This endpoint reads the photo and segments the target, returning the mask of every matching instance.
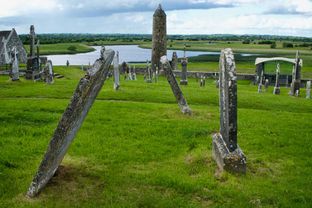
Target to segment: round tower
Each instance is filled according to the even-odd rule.
[[[151,59],[152,65],[152,70],[156,72],[156,67],[161,68],[160,61],[161,56],[162,56],[166,55],[167,51],[167,41],[166,20],[166,15],[160,4],[156,10],[153,16],[153,25],[152,46],[152,55]]]

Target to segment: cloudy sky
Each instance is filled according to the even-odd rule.
[[[312,37],[312,0],[0,0],[0,30],[8,30],[14,27],[18,33],[28,33],[30,24],[34,24],[37,33],[121,33],[150,34],[152,26],[152,14],[160,2],[167,14],[167,26],[168,34],[257,34],[288,35]]]

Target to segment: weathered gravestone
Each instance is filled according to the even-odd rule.
[[[88,112],[102,87],[109,72],[109,68],[114,56],[114,51],[108,50],[103,53],[103,56],[94,63],[93,67],[88,70],[86,75],[80,81],[74,93],[70,103],[64,113],[57,127],[51,140],[46,153],[32,182],[28,190],[27,194],[30,198],[36,196],[39,192],[48,182],[57,170],[77,132],[81,126]]]
[[[246,173],[246,158],[237,143],[237,81],[235,63],[233,53],[231,49],[224,49],[221,53],[219,66],[220,68],[220,75],[219,73],[220,81],[220,133],[214,134],[213,137],[212,147],[213,157],[216,161],[218,166],[221,170],[225,170],[231,172]]]
[[[262,91],[263,78],[264,74],[263,75],[264,71],[263,69],[260,76],[260,78],[258,86],[258,93],[261,93]]]
[[[188,84],[187,75],[187,67],[188,61],[186,57],[184,57],[181,62],[182,67],[182,71],[181,76],[180,85],[186,85]]]
[[[270,84],[268,79],[265,79],[265,89],[267,92],[269,85]]]
[[[187,103],[179,86],[175,78],[170,64],[169,61],[166,56],[162,56],[160,62],[164,65],[164,69],[168,82],[170,85],[173,93],[183,114],[187,114],[191,115],[192,113],[192,112]]]
[[[311,99],[311,81],[307,81],[306,88],[306,97],[307,99]]]
[[[295,61],[295,63],[293,67],[292,78],[291,88],[289,94],[292,96],[296,95],[297,96],[298,96],[300,92],[301,76],[301,65],[300,61],[301,61],[299,57],[299,51],[297,51]]]
[[[178,57],[176,52],[173,52],[172,57],[171,65],[173,70],[177,70],[178,68]]]
[[[14,47],[12,53],[13,58],[12,67],[11,73],[12,79],[12,81],[16,81],[19,80],[19,69],[18,56],[17,58],[18,53],[16,47]]]
[[[277,64],[276,73],[276,79],[275,86],[273,92],[273,94],[278,95],[280,94],[280,85],[279,81],[280,67],[279,63]]]
[[[146,71],[145,80],[147,83],[152,83],[152,72],[150,66],[149,61],[147,61]]]
[[[206,77],[202,75],[201,74],[200,87],[205,87]]]
[[[113,61],[114,69],[114,90],[118,90],[120,86],[120,80],[119,65],[119,52],[117,51]]]
[[[51,84],[54,82],[54,75],[52,61],[50,60],[48,60],[44,68],[43,75],[42,73],[42,78],[46,83]]]

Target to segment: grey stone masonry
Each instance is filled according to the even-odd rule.
[[[100,59],[96,60],[92,68],[88,69],[87,74],[80,81],[67,108],[66,109],[52,137],[46,153],[32,182],[28,190],[27,194],[30,198],[36,196],[42,188],[46,185],[60,165],[70,145],[83,122],[103,85],[109,72],[109,68],[112,62],[114,55],[114,51],[110,50],[106,50]]]
[[[157,66],[160,70],[160,58],[165,55],[167,54],[167,38],[166,19],[166,15],[160,4],[156,10],[153,16],[153,24],[152,45],[152,55],[151,60],[152,72],[155,72]]]
[[[226,170],[230,172],[246,173],[246,158],[237,143],[237,81],[235,64],[234,57],[233,53],[231,49],[225,49],[221,52],[219,64],[220,72],[219,76],[220,84],[220,133],[213,135],[213,158],[217,161],[218,167],[222,170]]]
[[[161,58],[161,62],[164,66],[164,69],[168,82],[170,85],[173,93],[183,114],[187,114],[191,115],[192,113],[192,112],[188,105],[178,84],[174,75],[170,64],[166,56],[162,56]]]
[[[292,76],[292,80],[290,92],[289,94],[292,96],[299,95],[300,91],[301,77],[301,68],[299,55],[299,51],[297,51],[296,56],[295,63],[293,69]]]

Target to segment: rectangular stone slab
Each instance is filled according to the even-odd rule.
[[[178,84],[175,78],[170,64],[169,61],[166,56],[162,56],[161,58],[161,62],[164,66],[164,69],[168,82],[170,85],[173,93],[183,114],[192,114],[192,112],[188,105]]]
[[[234,151],[237,147],[237,95],[236,70],[233,52],[231,49],[225,49],[221,52],[219,64],[220,70],[219,78],[220,82],[220,132],[230,152]]]
[[[101,58],[96,61],[91,69],[89,69],[87,74],[80,81],[67,108],[64,113],[57,127],[51,140],[46,153],[32,182],[28,190],[27,194],[30,198],[36,196],[39,192],[48,182],[54,174],[62,161],[71,143],[82,124],[87,114],[104,83],[109,71],[110,66],[114,56],[114,51],[110,50],[105,51],[101,51]]]

